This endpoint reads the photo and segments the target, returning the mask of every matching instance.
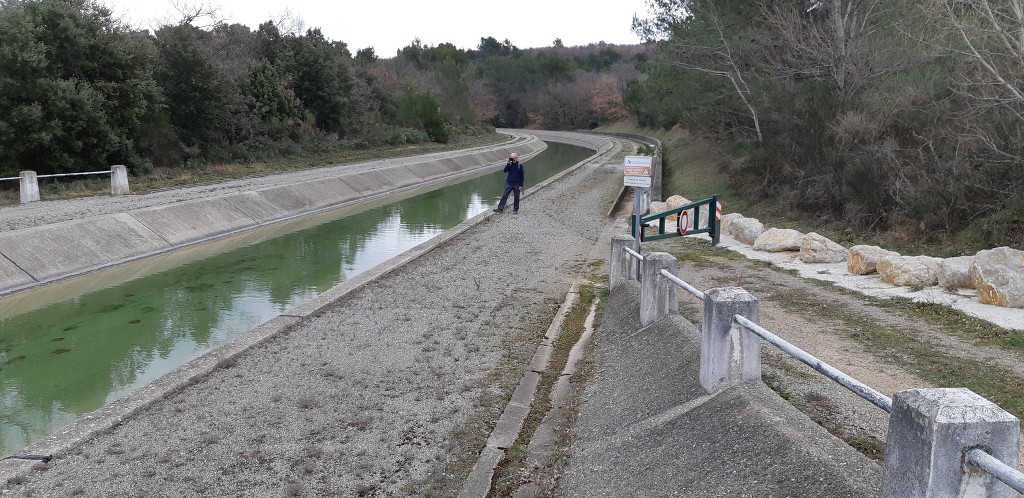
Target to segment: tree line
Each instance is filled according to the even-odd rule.
[[[733,192],[752,200],[914,240],[962,237],[967,245],[1024,244],[1024,43],[1019,35],[1024,21],[1024,0],[649,0],[649,16],[634,19],[634,29],[646,43],[627,47],[600,43],[567,48],[557,39],[547,48],[521,50],[510,41],[483,36],[475,49],[465,50],[446,42],[432,47],[415,40],[389,57],[381,57],[370,47],[355,50],[292,17],[269,20],[254,29],[192,11],[151,31],[131,28],[95,0],[0,0],[0,177],[30,168],[41,173],[87,171],[125,163],[135,175],[157,168],[189,168],[212,162],[248,162],[295,154],[450,140],[453,135],[482,133],[496,127],[588,129],[628,119],[648,128],[683,128],[719,143],[731,159],[720,165],[729,175]]]
[[[370,46],[352,53],[344,42],[327,38],[318,28],[303,29],[303,20],[285,16],[254,28],[220,19],[207,7],[186,7],[177,21],[164,23],[151,32],[126,26],[107,8],[93,0],[0,0],[0,176],[10,176],[25,168],[44,173],[82,172],[124,163],[136,175],[157,168],[199,167],[206,162],[254,161],[292,154],[432,141],[445,144],[455,134],[478,134],[495,126],[568,128],[593,127],[626,116],[620,82],[636,74],[629,54],[603,44],[577,48],[565,48],[557,41],[550,51],[519,50],[511,41],[484,37],[476,50],[464,50],[447,43],[429,47],[416,39],[392,57],[380,58]]]
[[[1024,245],[1024,40],[1024,1],[1012,0],[649,0],[650,17],[634,19],[634,29],[654,49],[641,68],[648,78],[628,81],[625,99],[627,107],[643,126],[670,128],[676,125],[715,138],[734,159],[725,164],[735,191],[756,199],[867,229],[896,232],[912,240],[934,240],[954,235],[966,243]]]

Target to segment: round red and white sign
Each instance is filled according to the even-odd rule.
[[[689,227],[689,222],[688,218],[689,216],[688,211],[681,211],[678,216],[678,231],[680,235],[685,235]]]

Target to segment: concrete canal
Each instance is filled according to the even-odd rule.
[[[496,205],[504,179],[500,171],[411,197],[336,211],[77,278],[0,299],[0,455],[8,455],[153,380],[224,342],[353,276],[407,250]],[[592,150],[551,142],[543,153],[527,162],[527,187],[531,186],[594,154]]]

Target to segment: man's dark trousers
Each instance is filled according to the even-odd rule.
[[[504,209],[510,192],[514,192],[513,203],[513,211],[516,212],[519,210],[520,198],[520,191],[519,187],[506,182],[502,195],[496,210],[501,211]]]

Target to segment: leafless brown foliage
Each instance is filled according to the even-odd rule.
[[[774,35],[775,44],[774,56],[769,65],[772,72],[780,77],[790,79],[816,79],[829,82],[839,94],[847,97],[858,94],[884,76],[907,66],[906,37],[901,35],[893,24],[894,12],[893,2],[881,0],[834,0],[819,2],[815,8],[807,9],[802,2],[780,1],[762,1],[762,12]]]

